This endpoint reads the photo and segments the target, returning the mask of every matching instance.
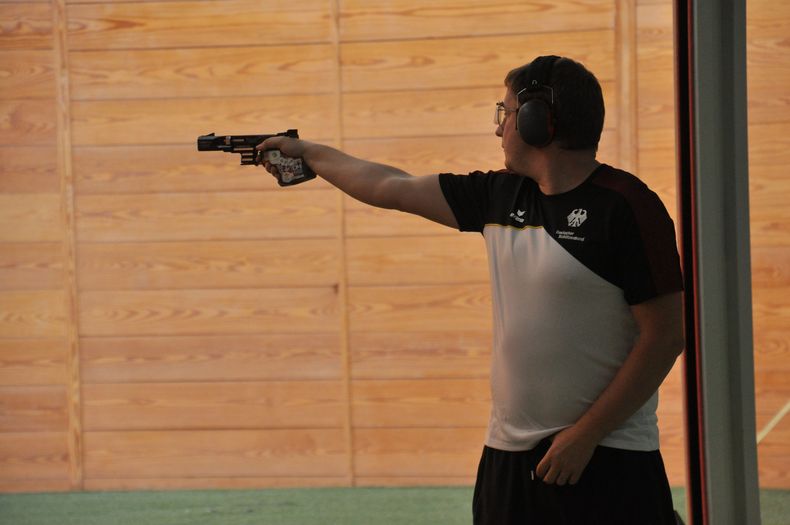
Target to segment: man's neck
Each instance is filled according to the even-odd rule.
[[[595,158],[594,154],[582,153],[563,152],[559,154],[547,156],[543,164],[533,178],[537,182],[542,193],[546,195],[555,195],[570,191],[582,184],[600,164]]]

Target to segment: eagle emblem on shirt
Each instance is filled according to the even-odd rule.
[[[569,227],[577,227],[581,225],[587,218],[587,209],[578,208],[573,210],[567,217]]]

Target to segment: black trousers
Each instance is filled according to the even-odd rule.
[[[577,485],[560,486],[545,484],[533,472],[551,444],[547,438],[532,450],[520,452],[508,452],[485,447],[479,466],[473,501],[474,525],[676,525],[670,489],[660,451],[644,452],[598,446]]]

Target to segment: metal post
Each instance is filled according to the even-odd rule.
[[[695,352],[687,362],[687,405],[696,420],[689,420],[689,447],[690,469],[690,519],[694,524],[739,525],[760,523],[755,427],[748,186],[745,0],[676,0],[678,75],[678,142],[684,248],[684,269],[687,286],[686,321],[694,338],[689,346]]]

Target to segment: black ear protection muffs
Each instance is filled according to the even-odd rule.
[[[537,147],[544,147],[551,143],[555,135],[554,98],[554,92],[550,84],[551,72],[554,65],[560,57],[552,55],[539,57],[532,63],[531,67],[529,84],[517,94],[519,107],[516,122],[516,128],[520,136],[527,144]]]

